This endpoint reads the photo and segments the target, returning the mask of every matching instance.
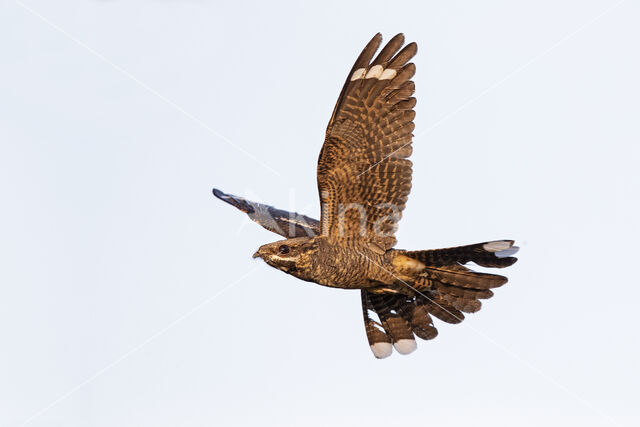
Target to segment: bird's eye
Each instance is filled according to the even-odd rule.
[[[288,245],[281,245],[280,247],[279,245],[278,251],[279,253],[284,255],[289,253],[290,251],[290,249]]]

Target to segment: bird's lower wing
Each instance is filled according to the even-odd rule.
[[[254,221],[266,229],[287,238],[304,237],[312,237],[319,234],[319,221],[315,219],[300,214],[279,209],[271,206],[250,201],[241,197],[225,193],[217,189],[213,189],[213,194],[221,200],[235,207],[248,215]]]

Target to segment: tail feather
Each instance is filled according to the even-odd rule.
[[[486,299],[491,298],[494,294],[492,290],[486,289],[480,289],[466,288],[455,286],[448,285],[441,282],[431,281],[432,285],[440,292],[444,294],[448,294],[454,297],[465,299]]]
[[[508,279],[504,276],[484,273],[478,273],[460,265],[450,265],[452,266],[428,267],[420,274],[433,281],[439,282],[444,284],[463,288],[478,289],[484,290],[499,287],[507,283]]]
[[[370,300],[370,293],[362,289],[361,294],[363,315],[366,333],[371,350],[376,358],[385,358],[391,355],[392,351],[392,340],[386,331],[382,330],[380,325],[371,318],[369,312],[371,311],[375,311]]]
[[[481,309],[482,304],[479,300],[473,299],[460,298],[449,294],[443,295],[443,299],[450,303],[453,307],[462,312],[467,313],[475,313]]]
[[[422,251],[408,251],[398,250],[392,264],[401,273],[395,286],[382,285],[378,288],[362,291],[362,297],[366,331],[370,346],[377,358],[389,357],[394,347],[399,353],[406,354],[416,349],[415,336],[427,340],[435,338],[438,334],[432,316],[447,323],[456,324],[462,322],[465,317],[464,313],[473,313],[479,311],[483,305],[480,300],[491,298],[494,294],[491,289],[499,287],[507,283],[507,278],[500,275],[476,272],[462,265],[472,261],[480,266],[502,268],[511,265],[518,260],[512,256],[519,249],[509,240],[501,240],[453,248]],[[371,311],[376,313],[381,322],[376,322],[368,316]]]
[[[411,307],[411,312],[407,313],[408,310],[405,311],[405,314],[408,318],[411,325],[412,325],[414,334],[420,338],[426,340],[434,339],[437,336],[438,332],[434,325],[428,310],[424,305],[416,305]]]
[[[424,304],[430,313],[442,321],[452,324],[456,324],[462,322],[464,319],[464,314],[459,310],[454,307],[446,300],[440,294],[436,294]]]
[[[448,266],[456,264],[465,264],[469,262],[473,262],[483,267],[498,268],[508,267],[516,262],[517,258],[510,256],[515,254],[519,248],[513,245],[515,241],[509,240],[498,240],[470,245],[433,250],[413,251],[409,251],[404,254],[420,261],[425,265],[435,267],[444,266]]]
[[[399,314],[407,299],[405,295],[396,295],[392,297],[384,294],[372,294],[369,298],[387,334],[392,340],[394,348],[401,354],[407,354],[415,350],[416,346],[412,328],[407,320]]]
[[[438,333],[429,314],[429,309],[414,299],[402,294],[385,292],[380,293],[362,290],[363,313],[365,321],[365,328],[370,346],[376,358],[384,358],[390,356],[394,347],[400,354],[407,354],[413,352],[417,347],[415,340],[415,335],[426,340],[434,338]],[[380,320],[379,324],[369,317],[369,311],[375,312]]]

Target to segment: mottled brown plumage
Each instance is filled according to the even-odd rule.
[[[415,65],[407,62],[417,53],[417,44],[411,43],[398,53],[404,42],[403,34],[396,35],[372,62],[371,60],[382,39],[378,33],[367,45],[357,60],[348,76],[327,128],[325,142],[320,153],[317,170],[318,186],[322,210],[321,225],[321,235],[352,241],[356,239],[369,241],[384,250],[392,248],[396,242],[394,233],[411,188],[412,163],[407,158],[411,153],[415,98],[410,97],[416,88],[411,79],[415,72]],[[380,79],[385,71],[394,78]],[[365,217],[366,222],[363,228],[361,224]]]
[[[399,33],[373,58],[381,43],[381,35],[377,34],[366,46],[351,69],[330,119],[317,167],[318,187],[321,205],[321,221],[260,204],[214,190],[216,196],[246,213],[262,226],[288,239],[261,246],[255,254],[271,266],[303,280],[331,287],[361,290],[362,306],[367,338],[375,357],[389,357],[393,347],[404,355],[416,349],[415,336],[427,340],[437,335],[432,316],[448,323],[460,323],[466,314],[480,310],[482,300],[494,295],[491,290],[508,282],[504,276],[475,272],[462,265],[471,262],[485,267],[504,268],[517,261],[512,256],[517,250],[512,241],[502,240],[444,249],[412,251],[394,249],[395,233],[411,188],[412,164],[410,160],[415,102],[413,77],[416,67],[409,62],[418,50],[413,42],[402,48],[405,38]]]

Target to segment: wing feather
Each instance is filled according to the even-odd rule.
[[[394,235],[411,188],[412,165],[408,158],[411,153],[415,100],[412,96],[416,86],[411,80],[415,72],[415,65],[407,62],[417,53],[417,45],[412,43],[401,49],[405,38],[401,33],[392,38],[376,57],[372,59],[381,42],[381,37],[378,33],[367,45],[354,64],[340,95],[328,126],[324,144],[318,160],[318,185],[322,209],[320,229],[322,235],[340,239],[360,239],[374,243],[382,249],[392,248],[396,241]]]
[[[287,238],[304,237],[311,237],[319,234],[319,221],[304,215],[279,209],[268,205],[250,201],[244,198],[230,194],[227,194],[217,189],[213,189],[213,194],[219,199],[235,207],[245,213],[254,221],[266,229]]]

